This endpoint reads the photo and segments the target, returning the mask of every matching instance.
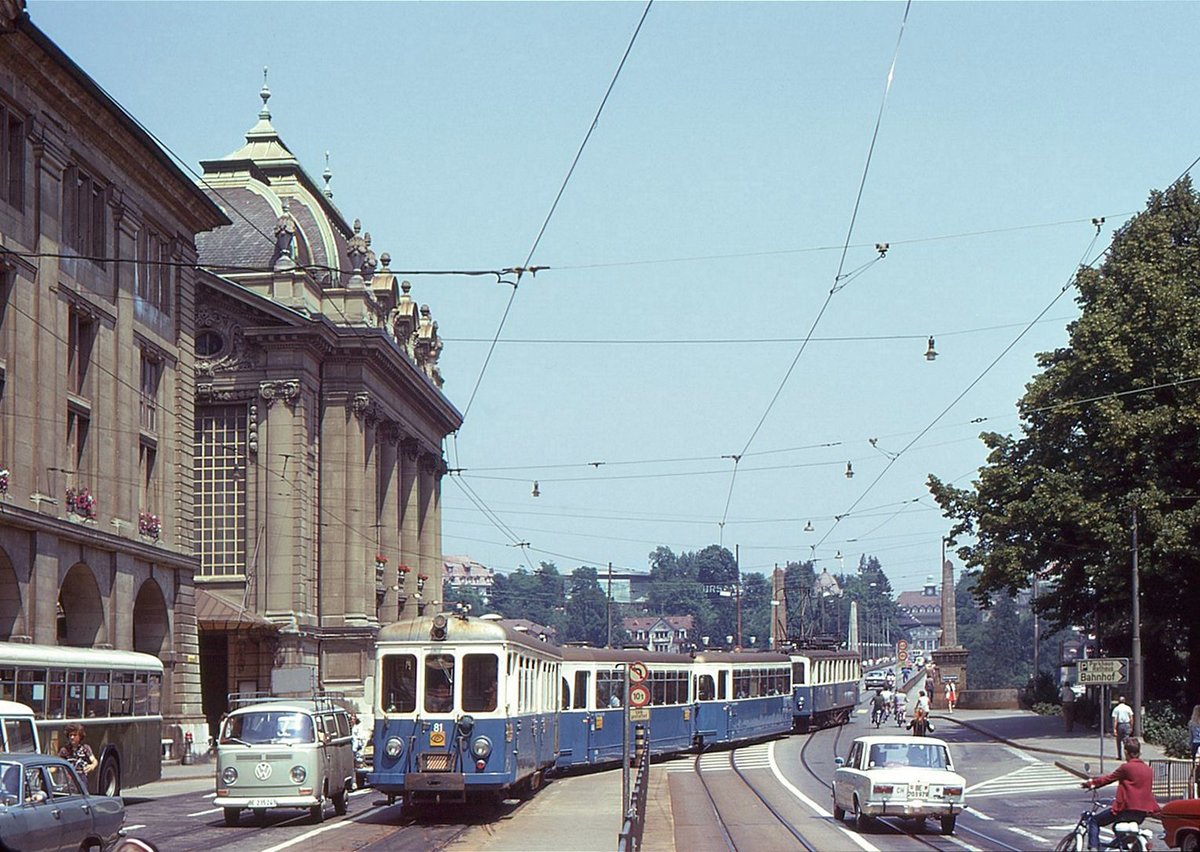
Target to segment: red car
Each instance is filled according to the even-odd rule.
[[[1200,799],[1182,799],[1169,802],[1162,807],[1160,818],[1163,825],[1166,845],[1172,848],[1179,848],[1188,852],[1198,852],[1200,848]]]

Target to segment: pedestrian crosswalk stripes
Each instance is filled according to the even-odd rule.
[[[717,751],[707,752],[699,757],[700,771],[707,772],[732,771],[736,760],[736,767],[742,770],[762,768],[770,768],[770,760],[769,743],[761,743],[732,752],[728,751]],[[665,763],[667,773],[678,772],[691,772],[694,768],[694,758],[689,756],[670,760]]]
[[[966,793],[969,798],[992,797],[1078,788],[1080,782],[1077,777],[1053,764],[1039,762],[1031,764],[997,777],[983,781],[967,788]]]

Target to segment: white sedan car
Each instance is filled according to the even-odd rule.
[[[894,816],[919,819],[939,817],[943,834],[953,834],[957,814],[965,808],[965,779],[954,771],[947,743],[934,737],[894,736],[866,736],[855,739],[846,758],[838,758],[833,783],[833,812],[835,819],[843,820],[848,812],[855,815],[857,829],[865,830],[876,816]]]

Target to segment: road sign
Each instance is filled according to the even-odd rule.
[[[650,717],[650,712],[649,708],[641,707],[635,707],[630,709],[628,715],[630,721],[638,722],[639,721],[649,721]]]
[[[1082,659],[1077,661],[1078,675],[1078,683],[1085,685],[1115,685],[1126,684],[1128,680],[1129,658],[1096,658],[1094,659]]]
[[[629,675],[631,682],[638,683],[645,681],[648,676],[648,668],[642,661],[634,662],[629,665]]]
[[[631,707],[636,708],[641,708],[648,704],[650,700],[650,695],[649,688],[643,684],[639,683],[634,685],[630,689],[629,698]]]
[[[909,658],[908,651],[908,642],[902,638],[896,645],[896,649],[897,661],[901,664],[907,663]]]

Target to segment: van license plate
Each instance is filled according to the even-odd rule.
[[[248,805],[249,808],[271,808],[276,807],[276,800],[272,799],[250,799]]]

